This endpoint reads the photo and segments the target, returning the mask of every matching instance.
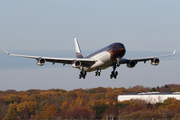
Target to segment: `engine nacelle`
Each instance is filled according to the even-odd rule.
[[[138,63],[136,61],[132,60],[128,62],[130,63],[127,64],[127,67],[131,68],[136,67],[134,66]]]
[[[43,66],[45,64],[46,60],[42,58],[39,58],[36,64],[40,66]]]
[[[79,61],[74,61],[72,65],[73,68],[77,68],[81,67],[81,62]]]
[[[157,66],[160,62],[161,61],[157,58],[155,58],[151,60],[151,65]]]

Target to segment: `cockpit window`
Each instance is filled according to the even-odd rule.
[[[116,48],[120,48],[123,47],[121,48],[125,47],[121,44],[117,44],[113,47]]]
[[[116,45],[115,48],[119,48],[120,46],[121,45]]]

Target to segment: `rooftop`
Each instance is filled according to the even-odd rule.
[[[143,92],[141,93],[128,94],[123,94],[126,95],[180,95],[180,92],[172,92],[168,93],[154,92]]]

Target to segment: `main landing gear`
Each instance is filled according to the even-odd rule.
[[[84,79],[85,79],[87,72],[86,74],[86,70],[85,72],[82,66],[82,69],[79,75],[79,79],[83,78]]]
[[[116,80],[118,73],[118,71],[116,71],[116,65],[113,66],[113,71],[111,72],[110,79],[112,79],[114,77]]]
[[[95,76],[100,76],[101,70],[97,69],[95,73]]]

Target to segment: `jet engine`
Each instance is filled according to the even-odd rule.
[[[42,58],[39,58],[36,64],[40,66],[43,66],[45,64],[46,60]]]
[[[127,67],[131,68],[136,67],[134,66],[138,63],[136,61],[132,60],[131,61],[130,60],[128,64],[127,62]]]
[[[157,66],[160,62],[161,61],[157,58],[153,58],[151,61],[151,65]]]
[[[79,61],[74,61],[72,65],[73,68],[77,68],[81,67],[81,62]]]

